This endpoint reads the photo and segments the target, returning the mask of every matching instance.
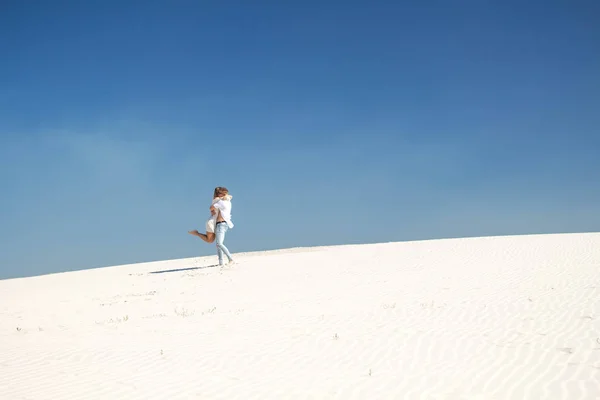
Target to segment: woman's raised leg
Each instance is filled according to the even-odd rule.
[[[213,243],[215,240],[215,233],[207,232],[206,234],[200,233],[196,230],[192,230],[194,231],[189,231],[188,233],[198,237],[202,239],[204,241],[208,243]]]

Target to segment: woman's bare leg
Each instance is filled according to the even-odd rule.
[[[216,234],[207,232],[206,234],[200,233],[196,230],[192,230],[194,231],[188,231],[188,233],[198,237],[204,241],[208,243],[213,243],[215,239],[215,235]]]

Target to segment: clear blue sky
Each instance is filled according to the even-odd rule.
[[[3,1],[0,7],[0,279],[129,263],[215,254],[214,248],[185,233],[190,229],[203,229],[214,186],[224,185],[232,191],[234,227],[226,241],[233,252],[303,246],[381,242],[468,236],[600,231],[600,4],[596,1],[414,1],[410,2],[374,1],[106,1]]]

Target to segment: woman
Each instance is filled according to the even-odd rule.
[[[223,256],[228,257],[228,264],[233,264],[234,260],[226,246],[224,244],[225,236],[228,230],[234,227],[231,217],[231,212],[232,206],[231,201],[232,197],[225,187],[216,187],[213,196],[213,201],[210,207],[211,217],[206,224],[206,234],[199,233],[197,230],[189,231],[190,234],[197,236],[208,243],[211,243],[216,240],[217,253],[220,266],[224,265]]]
[[[206,234],[199,233],[197,230],[189,231],[187,232],[200,238],[208,243],[213,243],[215,239],[215,227],[216,223],[217,215],[216,211],[213,206],[219,200],[219,191],[220,187],[216,187],[213,194],[213,200],[210,209],[211,215],[205,224]]]

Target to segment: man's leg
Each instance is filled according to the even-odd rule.
[[[218,260],[219,265],[223,265],[223,252],[221,248],[219,247],[219,243],[223,241],[224,239],[224,232],[220,228],[218,224],[215,230],[216,241],[216,245]]]
[[[234,260],[233,259],[228,249],[224,244],[225,235],[228,229],[228,225],[224,224],[218,224],[216,228],[216,244],[218,255],[219,261],[219,265],[223,265],[223,254],[227,257],[230,262]]]

